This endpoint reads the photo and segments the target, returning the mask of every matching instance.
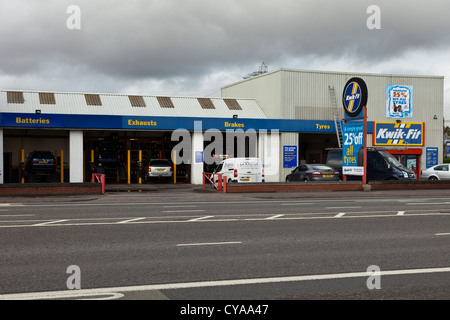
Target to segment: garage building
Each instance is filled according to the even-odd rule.
[[[173,158],[172,150],[180,143],[179,139],[172,141],[172,135],[178,131],[188,134],[188,150],[183,150],[185,158],[190,159],[179,166],[179,181],[185,179],[194,184],[202,184],[204,139],[203,135],[206,130],[215,129],[220,133],[237,129],[258,128],[259,131],[271,126],[265,114],[253,99],[236,99],[140,96],[102,94],[37,92],[29,91],[4,91],[0,91],[0,146],[3,165],[2,182],[26,182],[21,167],[26,160],[27,154],[34,150],[47,150],[53,152],[56,156],[60,173],[50,178],[66,182],[76,182],[90,181],[91,165],[97,166],[103,150],[115,151],[122,164],[118,166],[101,168],[111,182],[138,182],[138,161],[142,163],[153,158]],[[257,154],[257,145],[250,145],[247,138],[243,156],[250,155],[264,157],[262,153]],[[263,134],[271,134],[266,130]],[[201,156],[200,162],[198,158],[199,152]]]
[[[222,87],[221,97],[248,98],[255,99],[270,119],[343,120],[343,109],[342,98],[344,86],[350,78],[357,77],[363,79],[367,86],[368,92],[367,114],[368,120],[368,128],[367,147],[374,146],[387,149],[405,165],[411,167],[418,177],[422,169],[442,161],[443,157],[444,97],[444,76],[424,76],[381,74],[364,74],[286,69],[280,69]],[[282,134],[280,144],[282,146],[291,145],[298,146],[299,162],[324,162],[326,158],[327,148],[339,147],[338,135],[333,135],[318,127],[315,133],[297,132]],[[421,133],[416,141],[380,139],[397,128],[413,127]],[[394,112],[388,108],[393,108],[393,95],[402,93],[403,87],[408,94],[408,112],[405,110]],[[280,180],[293,169],[285,168],[281,165]]]
[[[308,162],[324,162],[328,148],[340,147],[342,142],[342,89],[351,77],[360,77],[366,82],[369,94],[368,105],[368,146],[383,146],[416,172],[443,157],[443,76],[419,76],[342,73],[280,69],[222,87],[222,98],[137,96],[128,95],[8,90],[0,90],[0,169],[0,183],[26,183],[22,166],[28,153],[34,150],[50,150],[56,155],[58,167],[55,177],[56,181],[76,183],[90,180],[91,170],[98,170],[98,161],[103,149],[115,150],[120,161],[119,167],[102,167],[110,183],[141,183],[139,165],[152,158],[185,159],[179,164],[176,174],[178,180],[201,185],[206,159],[214,154],[228,156],[257,156],[264,160],[267,182],[284,181],[285,176],[298,164]],[[419,137],[416,141],[389,139],[381,139],[386,132],[402,126],[406,127],[415,126]],[[401,112],[390,113],[391,97],[399,93],[400,87],[408,91],[407,107],[405,103]],[[238,131],[244,135],[242,151],[237,145],[234,134]],[[188,134],[189,142],[181,153],[178,147],[184,134]],[[222,141],[219,148],[216,140],[218,132]]]

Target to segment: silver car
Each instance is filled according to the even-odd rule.
[[[166,159],[152,159],[149,163],[148,169],[148,173],[146,177],[149,180],[153,179],[164,178],[168,179],[172,177],[173,177],[173,169],[172,165],[170,161]]]
[[[439,164],[426,169],[421,171],[421,175],[420,180],[450,180],[450,177],[449,164]]]

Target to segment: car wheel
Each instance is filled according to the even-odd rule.
[[[290,180],[287,176],[286,178],[286,182],[289,183],[290,181]]]
[[[439,180],[438,179],[437,177],[433,176],[431,176],[431,178],[430,176],[428,180],[435,181]]]

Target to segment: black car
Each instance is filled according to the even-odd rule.
[[[302,164],[296,168],[289,174],[286,177],[286,182],[297,181],[339,181],[339,172],[332,168],[323,164]]]
[[[56,159],[52,152],[48,151],[32,151],[26,158],[24,169],[24,176],[27,182],[46,182],[57,181],[57,168]]]
[[[48,151],[32,151],[27,157],[26,165],[25,167],[28,174],[52,174],[56,172],[56,161],[55,157],[52,152]]]
[[[97,163],[99,167],[106,167],[115,168],[119,167],[121,162],[120,155],[118,151],[113,149],[104,148],[98,151],[98,161]]]

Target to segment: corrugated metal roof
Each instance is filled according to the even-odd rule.
[[[169,98],[169,97],[145,96],[110,94],[98,94],[78,93],[56,92],[55,93],[45,92],[49,96],[53,95],[55,104],[42,103],[42,92],[34,91],[14,91],[14,96],[19,92],[23,92],[23,103],[8,103],[7,94],[12,91],[4,90],[0,90],[0,112],[25,113],[34,113],[38,110],[45,114],[84,114],[101,115],[144,116],[181,117],[203,117],[232,118],[234,114],[241,118],[260,118],[267,119],[266,115],[260,107],[256,100],[252,99],[235,99],[241,109],[236,108],[232,111],[224,100],[229,100],[229,98],[208,98],[215,108],[205,108],[201,105],[198,97],[170,97],[174,107],[172,108],[162,107],[158,100]],[[137,107],[132,105],[132,101],[137,101],[141,101],[142,106]],[[96,103],[88,103],[95,96]]]

